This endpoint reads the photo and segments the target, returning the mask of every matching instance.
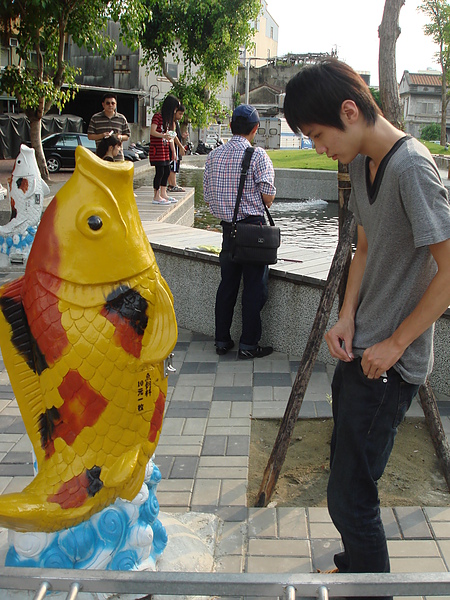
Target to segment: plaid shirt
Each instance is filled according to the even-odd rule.
[[[204,199],[213,215],[221,220],[231,223],[233,216],[238,191],[242,161],[245,149],[251,145],[247,139],[239,135],[234,135],[228,142],[212,151],[207,157],[203,181]],[[260,193],[275,195],[276,191],[274,184],[274,169],[271,161],[264,149],[256,147],[252,157],[243,192],[238,214],[238,221],[250,216],[262,216],[265,212]]]

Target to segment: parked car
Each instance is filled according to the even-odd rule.
[[[42,143],[48,169],[51,174],[57,172],[62,168],[75,168],[75,150],[78,145],[81,145],[96,153],[96,144],[94,140],[89,140],[87,134],[79,133],[59,133],[50,135],[43,140]],[[123,149],[125,160],[134,161],[141,160],[138,153],[129,149]]]
[[[77,133],[58,133],[47,136],[42,142],[44,153],[46,159],[47,167],[50,173],[58,172],[62,168],[75,168],[75,150],[78,145],[82,145],[95,153],[96,149],[95,141],[89,140],[87,134]]]

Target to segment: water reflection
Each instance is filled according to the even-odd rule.
[[[294,245],[300,248],[327,251],[333,254],[338,240],[338,203],[329,203],[319,199],[315,200],[308,199],[295,201],[276,201],[271,208],[271,213],[281,230],[283,244]],[[178,185],[195,188],[195,204],[194,227],[203,229],[216,227],[220,230],[219,220],[212,216],[203,199],[203,168],[190,168],[183,165],[177,177]],[[148,175],[141,180],[136,181],[136,185],[152,185],[153,176]]]

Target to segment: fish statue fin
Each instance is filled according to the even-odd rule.
[[[9,375],[24,422],[35,452],[39,465],[44,458],[45,454],[41,445],[40,424],[40,416],[43,411],[43,400],[39,377],[39,354],[30,332],[22,301],[22,289],[24,278],[22,277],[0,288],[0,343],[3,359]]]
[[[104,467],[102,471],[102,477],[104,488],[115,488],[120,490],[120,498],[127,500],[132,501],[141,488],[144,481],[146,464],[146,460],[140,447],[134,447],[117,459],[107,471]]]

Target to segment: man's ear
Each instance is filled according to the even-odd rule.
[[[342,121],[346,124],[350,124],[356,122],[359,116],[359,108],[353,100],[346,100],[342,103],[341,110],[341,117]]]

